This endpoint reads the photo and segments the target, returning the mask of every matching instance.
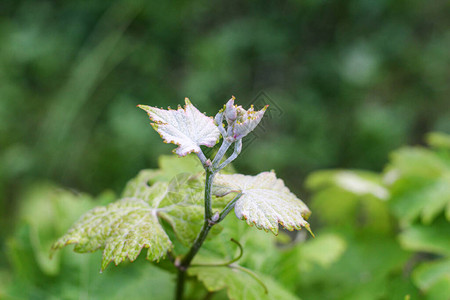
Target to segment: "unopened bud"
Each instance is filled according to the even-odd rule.
[[[226,119],[229,124],[235,121],[237,117],[237,110],[234,104],[234,102],[235,98],[233,97],[227,102],[225,110],[225,115]]]
[[[213,222],[217,222],[218,221],[220,216],[219,212],[216,211],[211,218],[211,219]]]
[[[213,164],[212,163],[210,159],[207,159],[205,163],[206,168],[207,167],[209,167]]]

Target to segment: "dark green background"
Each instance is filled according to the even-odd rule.
[[[379,171],[387,161],[389,152],[401,145],[422,143],[424,133],[435,130],[450,132],[449,88],[450,76],[450,2],[442,0],[430,1],[375,1],[369,0],[347,1],[84,1],[31,1],[1,0],[0,5],[0,183],[1,233],[7,231],[14,217],[16,203],[24,186],[38,179],[48,179],[72,189],[97,194],[106,189],[121,190],[128,179],[144,168],[154,167],[160,154],[170,152],[173,146],[164,145],[150,126],[146,114],[136,108],[137,104],[177,107],[187,96],[200,110],[212,115],[233,95],[245,106],[265,99],[272,105],[272,112],[235,165],[239,172],[251,174],[274,168],[291,189],[307,199],[301,187],[306,174],[324,168],[362,168]]]

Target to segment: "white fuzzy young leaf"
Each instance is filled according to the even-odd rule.
[[[238,174],[230,175],[218,175],[214,182],[214,195],[221,196],[231,192],[241,192],[242,196],[237,201],[234,208],[236,216],[240,219],[245,220],[250,226],[254,225],[258,228],[278,234],[278,224],[289,230],[300,230],[303,226],[309,231],[309,224],[305,221],[311,213],[307,206],[291,192],[289,190],[281,179],[277,179],[274,172],[264,172],[254,176],[250,176]]]
[[[253,131],[260,122],[264,114],[268,107],[268,104],[262,109],[258,111],[255,111],[253,105],[247,110],[244,109],[240,106],[234,104],[235,99],[233,96],[227,103],[224,108],[216,115],[215,122],[220,126],[222,126],[222,121],[224,116],[227,122],[228,126],[227,135],[235,140],[241,139]]]
[[[138,107],[146,111],[153,122],[152,125],[161,136],[166,143],[172,143],[179,146],[174,152],[180,156],[184,156],[192,152],[197,153],[201,152],[200,145],[211,147],[215,145],[219,139],[220,133],[212,118],[205,115],[192,105],[188,98],[184,99],[186,104],[184,110],[180,107],[176,110],[171,109],[167,110],[157,108],[145,105],[138,105]]]
[[[234,126],[234,138],[238,139],[244,137],[254,130],[261,120],[268,106],[266,106],[262,109],[258,111],[255,111],[253,105],[247,111],[243,109],[238,109],[238,118]]]

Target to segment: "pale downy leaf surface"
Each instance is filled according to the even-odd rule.
[[[311,213],[307,206],[291,192],[289,190],[281,179],[277,179],[274,172],[264,172],[254,176],[250,176],[238,174],[230,175],[219,174],[214,181],[214,192],[216,196],[221,196],[231,192],[240,192],[243,194],[236,203],[234,208],[236,216],[240,219],[245,220],[250,226],[254,225],[258,228],[278,234],[278,224],[291,231],[295,229],[300,230],[302,226],[309,230],[309,224],[305,221]]]
[[[224,117],[227,122],[228,126],[227,133],[224,135],[231,137],[236,140],[241,139],[253,131],[260,122],[264,114],[268,107],[268,104],[262,109],[256,112],[253,105],[247,110],[243,109],[242,106],[234,105],[234,95],[227,103],[221,111],[216,115],[215,122],[220,126],[222,126],[222,121]]]
[[[212,118],[205,115],[192,105],[192,104],[186,97],[185,102],[186,104],[183,110],[180,106],[176,111],[171,109],[167,110],[157,108],[145,105],[139,105],[138,107],[146,111],[153,122],[152,125],[161,136],[166,143],[172,143],[179,146],[174,152],[180,156],[184,156],[192,152],[197,153],[201,152],[200,145],[211,147],[215,145],[219,139],[220,133]]]
[[[253,300],[276,300],[280,299],[287,300],[298,300],[298,298],[292,294],[271,278],[267,276],[258,275],[267,288],[267,293],[262,285],[248,274],[238,269],[227,267],[193,267],[188,271],[191,276],[195,276],[204,284],[208,291],[213,292],[226,288],[229,299],[236,300],[244,299]]]
[[[184,244],[191,242],[200,229],[203,212],[200,205],[202,190],[198,188],[200,183],[198,175],[183,174],[174,178],[171,182],[158,182],[149,187],[148,182],[149,173],[142,173],[129,184],[124,192],[125,198],[120,200],[105,207],[96,207],[81,217],[79,221],[75,223],[69,231],[53,245],[54,250],[70,244],[76,244],[74,250],[78,252],[90,252],[103,248],[102,271],[112,260],[117,265],[127,259],[134,261],[140,253],[143,248],[148,248],[147,259],[158,262],[172,247],[172,243],[160,223],[158,217],[166,219],[171,225],[177,235]]]
[[[265,112],[268,106],[265,107],[259,111],[255,111],[253,105],[247,111],[239,107],[237,111],[238,117],[234,126],[234,138],[238,139],[244,137],[248,134],[255,129],[262,119]]]

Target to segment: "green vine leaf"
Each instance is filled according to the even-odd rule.
[[[122,262],[127,258],[131,261],[135,260],[143,248],[148,248],[147,257],[150,261],[158,260],[163,257],[168,250],[172,247],[172,243],[162,227],[159,223],[154,209],[146,202],[141,199],[131,198],[126,198],[120,200],[105,207],[96,207],[81,217],[81,219],[75,223],[69,231],[53,245],[53,249],[58,249],[70,244],[76,244],[74,250],[81,253],[94,251],[104,247],[101,268],[102,272],[112,260],[117,265]]]
[[[231,192],[239,192],[243,194],[236,203],[234,208],[236,216],[240,219],[245,220],[250,226],[254,225],[259,229],[269,230],[276,235],[278,234],[278,224],[291,231],[295,229],[299,230],[303,227],[310,231],[310,226],[306,220],[310,216],[311,212],[306,205],[292,193],[289,190],[281,179],[277,179],[275,173],[273,172],[264,172],[254,176],[240,175],[242,174],[227,175],[219,174],[214,181],[214,194],[217,196],[223,196]]]
[[[157,215],[169,223],[172,227],[179,240],[186,246],[190,245],[197,235],[201,228],[204,217],[203,197],[204,195],[204,181],[202,173],[193,174],[187,173],[183,173],[176,176],[170,182],[158,182],[150,187],[149,182],[155,174],[150,170],[144,170],[139,173],[137,177],[129,181],[123,193],[123,197],[132,197],[142,199],[148,202],[158,202],[151,205],[158,208]]]
[[[177,176],[171,181],[168,187],[166,196],[161,203],[158,215],[170,224],[180,242],[186,246],[191,245],[199,232],[202,226],[204,218],[204,208],[203,204],[204,190],[204,180],[201,174],[193,174],[185,173]]]
[[[75,223],[69,231],[53,245],[53,249],[58,249],[70,244],[76,244],[74,250],[81,253],[94,251],[98,249],[103,249],[102,269],[103,271],[112,260],[117,265],[127,259],[134,261],[140,253],[143,248],[148,248],[147,259],[151,261],[159,261],[166,253],[172,249],[172,242],[160,223],[159,218],[165,219],[173,228],[174,232],[183,244],[187,245],[192,242],[201,227],[203,217],[202,200],[203,195],[202,182],[199,174],[195,175],[185,173],[177,176],[170,182],[157,182],[150,186],[148,180],[154,175],[150,172],[141,172],[136,178],[130,181],[123,194],[124,198],[105,207],[97,207],[86,213],[79,221]]]
[[[200,145],[211,147],[215,145],[219,139],[220,133],[212,118],[205,115],[192,105],[187,97],[185,100],[185,108],[178,107],[178,110],[166,110],[144,105],[138,105],[138,107],[146,111],[153,122],[152,126],[161,136],[166,143],[172,143],[179,146],[174,152],[180,156],[185,156],[189,153],[197,153],[201,152]]]

